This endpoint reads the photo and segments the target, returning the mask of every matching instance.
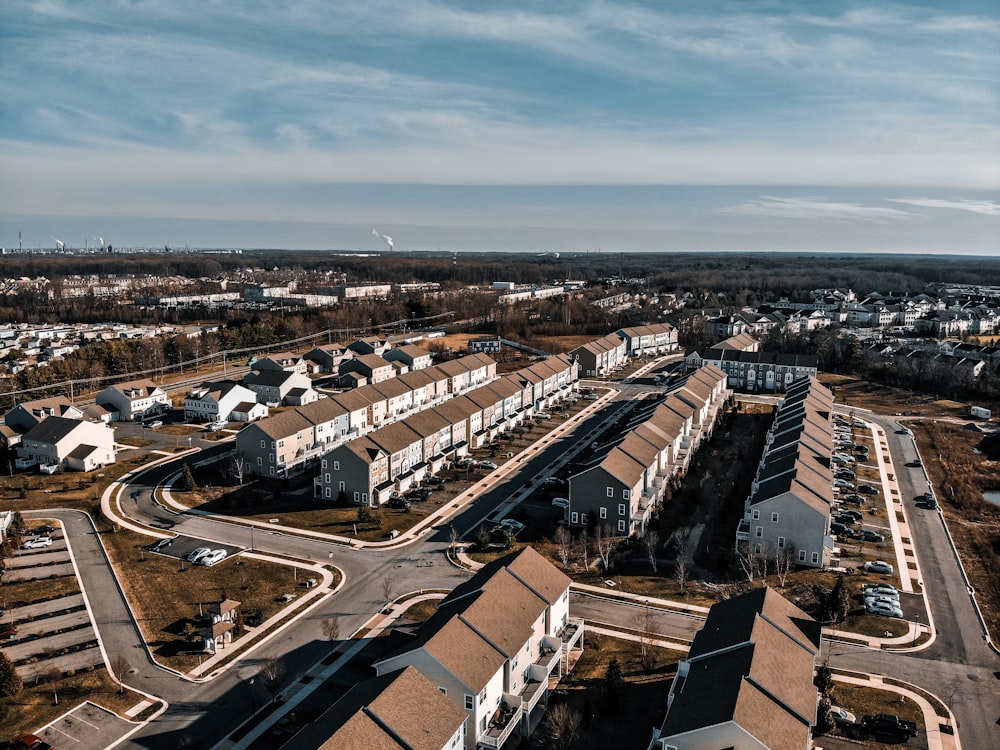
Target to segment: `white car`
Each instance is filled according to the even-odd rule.
[[[52,546],[53,542],[52,538],[48,536],[41,536],[24,542],[22,546],[25,549],[32,549],[43,548]]]
[[[894,570],[893,566],[886,562],[879,560],[871,561],[865,563],[864,568],[866,571],[879,573],[892,574]]]
[[[213,432],[218,431],[223,429],[227,426],[227,422],[223,421],[216,421],[207,425],[206,429]]]
[[[507,518],[499,522],[499,525],[510,529],[512,534],[516,534],[525,528],[524,524],[513,519]]]
[[[205,547],[198,547],[189,553],[185,558],[189,562],[195,563],[213,551],[209,548]]]
[[[225,559],[229,555],[226,549],[216,549],[209,552],[209,553],[199,558],[196,562],[201,565],[207,566],[211,566]]]
[[[534,418],[537,419],[550,419],[550,415],[546,412],[538,412],[534,414]]]
[[[890,604],[899,608],[900,602],[897,595],[877,594],[866,594],[864,597],[864,603],[866,607],[876,602],[880,602]]]
[[[874,583],[870,584],[864,584],[862,587],[862,592],[866,594],[870,592],[896,595],[898,597],[899,593],[898,589],[890,584],[884,583]]]
[[[866,613],[897,618],[902,618],[903,614],[901,608],[897,605],[887,602],[881,602],[877,601],[865,605]]]
[[[488,460],[483,460],[478,463],[479,468],[490,470],[494,470],[498,468],[498,466],[495,462]]]
[[[562,497],[554,497],[551,503],[553,507],[561,509],[566,509],[569,505],[569,499]]]
[[[838,725],[856,724],[856,716],[852,713],[838,706],[831,706],[830,711],[832,720]]]
[[[163,422],[158,420],[150,422],[145,426],[152,429],[153,428],[158,428],[163,426]]]

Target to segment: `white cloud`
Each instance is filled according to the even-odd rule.
[[[858,221],[883,223],[890,220],[903,220],[911,218],[915,215],[895,209],[861,205],[856,203],[836,202],[815,198],[786,198],[771,196],[763,196],[758,199],[752,200],[733,206],[721,209],[722,213],[758,217],[807,220],[811,221],[829,219],[845,221]]]
[[[954,200],[947,200],[923,198],[899,198],[895,199],[887,199],[891,202],[923,207],[953,209],[993,216],[1000,216],[1000,203],[986,200],[970,200],[966,199]]]

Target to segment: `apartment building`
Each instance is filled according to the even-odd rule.
[[[466,715],[465,749],[502,748],[513,737],[527,737],[546,711],[549,678],[564,674],[572,660],[570,654],[583,648],[584,621],[569,616],[569,579],[529,546],[483,567],[472,579],[453,590],[437,607],[435,614],[421,627],[412,641],[374,664],[378,676],[409,667],[417,669]]]
[[[648,750],[703,750],[707,748],[771,748],[785,750],[808,750],[813,747],[811,731],[817,715],[818,693],[813,683],[816,656],[820,652],[821,628],[818,622],[766,586],[711,606],[703,628],[696,634],[686,659],[680,663],[667,698],[667,714],[661,726],[655,729]]]
[[[832,410],[833,398],[829,390],[813,378],[802,378],[791,385],[777,411],[767,438],[767,444],[746,501],[744,514],[736,533],[737,549],[748,544],[752,554],[771,557],[790,553],[798,565],[823,568],[829,564],[834,542],[829,531],[833,476],[830,459],[833,446]]]

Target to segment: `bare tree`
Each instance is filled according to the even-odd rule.
[[[52,666],[44,671],[43,675],[43,679],[52,686],[54,697],[54,704],[57,705],[59,704],[58,690],[62,679],[62,671],[57,667]]]
[[[449,554],[453,556],[459,540],[459,534],[457,530],[452,523],[449,530]]]
[[[262,662],[259,674],[271,696],[271,702],[274,703],[276,697],[282,686],[286,675],[286,669],[284,658],[276,655],[269,656]]]
[[[588,531],[585,527],[581,529],[577,538],[578,546],[578,551],[580,555],[580,562],[582,567],[585,571],[589,569],[589,536]]]
[[[559,526],[552,537],[557,547],[558,556],[564,568],[568,566],[572,543],[572,536],[565,526]]]
[[[615,547],[618,539],[613,535],[611,526],[607,524],[596,526],[595,533],[595,545],[605,571],[610,570],[611,566],[611,554]]]
[[[124,693],[125,689],[124,680],[131,668],[129,661],[124,655],[119,654],[112,657],[110,663],[110,668],[115,678],[119,684],[119,693]]]
[[[748,583],[752,583],[756,577],[757,573],[757,558],[749,542],[741,542],[737,547],[737,555],[740,566],[747,578]]]
[[[685,559],[680,557],[679,557],[675,566],[673,577],[678,586],[679,591],[681,595],[685,595],[685,586],[688,579],[688,567]]]
[[[658,571],[658,556],[660,538],[659,533],[656,529],[651,528],[646,531],[644,538],[644,542],[647,558],[655,575]]]
[[[382,593],[386,603],[386,607],[388,608],[392,601],[394,592],[394,582],[392,576],[387,574],[382,578]]]
[[[774,557],[773,544],[767,541],[763,546],[763,550],[761,554],[755,555],[759,573],[762,580],[767,578],[768,575],[769,563]]]
[[[237,452],[232,459],[232,473],[241,487],[244,482],[245,474],[247,466],[247,458],[245,454],[241,452]]]
[[[656,658],[652,641],[654,636],[653,614],[650,607],[643,607],[632,616],[632,627],[639,633],[640,661],[643,669],[649,670],[655,666]]]
[[[561,703],[549,709],[536,734],[541,747],[556,750],[567,750],[575,745],[579,738],[582,724],[582,715],[565,703]]]
[[[322,622],[322,628],[324,637],[331,643],[331,652],[334,647],[334,643],[340,638],[340,625],[339,618],[332,616],[325,618]]]
[[[780,587],[784,588],[786,584],[786,580],[794,565],[796,553],[793,545],[786,544],[785,548],[778,548],[775,552],[775,571],[778,578]]]

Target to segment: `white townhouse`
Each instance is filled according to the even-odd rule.
[[[224,421],[254,421],[267,417],[269,408],[264,404],[257,402],[255,392],[233,381],[208,381],[193,389],[187,394],[184,404],[184,419],[203,422]]]
[[[170,401],[166,392],[149,380],[136,380],[107,387],[96,395],[96,403],[107,408],[117,415],[115,421],[137,421],[162,414],[170,408]]]

